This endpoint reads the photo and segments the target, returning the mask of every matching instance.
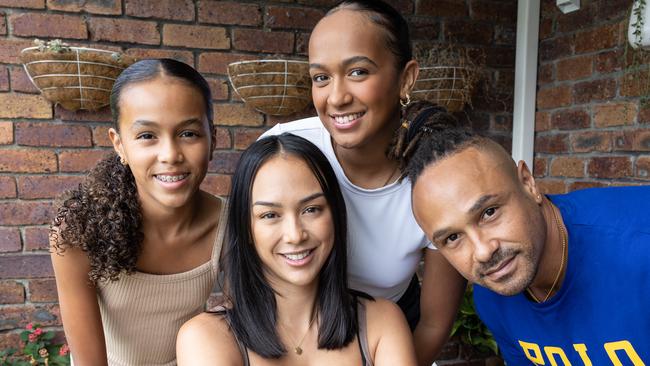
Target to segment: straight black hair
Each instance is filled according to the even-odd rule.
[[[182,62],[176,60],[165,58],[160,59],[145,59],[134,63],[124,70],[118,77],[114,83],[110,97],[110,103],[113,121],[115,129],[119,132],[119,126],[118,122],[120,114],[120,105],[119,105],[121,94],[124,88],[135,83],[151,80],[161,76],[168,76],[178,78],[185,81],[199,90],[202,96],[205,107],[205,111],[211,132],[214,128],[213,121],[213,109],[211,101],[211,91],[209,85],[202,75],[192,67]]]
[[[388,4],[380,0],[344,0],[329,10],[326,16],[343,9],[346,9],[368,13],[368,18],[375,24],[386,30],[386,46],[396,57],[398,69],[402,70],[409,61],[413,59],[408,23],[400,13]]]
[[[226,286],[226,295],[232,306],[226,312],[233,333],[245,347],[266,358],[280,358],[287,352],[276,331],[276,308],[275,293],[265,277],[261,261],[255,247],[251,232],[252,187],[260,167],[277,155],[289,155],[303,160],[309,167],[320,184],[333,217],[334,243],[332,250],[319,274],[316,310],[319,315],[318,348],[341,349],[352,341],[358,330],[355,305],[347,286],[347,228],[346,209],[336,176],[327,159],[317,147],[303,138],[288,133],[264,138],[255,142],[242,154],[232,178],[231,201],[229,208],[224,259]]]

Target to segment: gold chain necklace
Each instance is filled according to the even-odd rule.
[[[565,265],[566,256],[567,238],[564,229],[560,223],[558,216],[556,212],[556,207],[552,206],[553,215],[557,226],[560,232],[562,241],[562,254],[560,266],[553,283],[551,287],[542,301],[537,298],[529,287],[526,288],[527,293],[531,296],[534,301],[538,303],[542,302],[546,302],[555,288],[558,282]]]
[[[304,340],[309,332],[316,317],[316,313],[315,311],[311,318],[307,329],[303,336],[301,338],[299,342],[293,348],[294,352],[298,355],[300,355],[303,353],[302,344]],[[287,332],[287,335],[291,340],[293,344],[293,338],[289,336],[289,332]],[[280,325],[283,329],[287,330],[281,323]]]

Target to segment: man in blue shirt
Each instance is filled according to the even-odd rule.
[[[420,139],[416,150],[407,167],[407,173],[413,184],[412,196],[414,213],[418,223],[441,253],[462,275],[475,284],[474,290],[475,302],[479,315],[494,335],[508,366],[533,365],[650,365],[650,187],[626,187],[591,189],[560,195],[545,196],[540,192],[530,171],[523,161],[515,164],[505,150],[495,142],[462,128],[429,129]]]

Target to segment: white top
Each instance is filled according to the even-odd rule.
[[[348,268],[349,286],[374,296],[396,301],[403,295],[423,255],[422,249],[427,248],[435,249],[414,219],[411,208],[411,183],[408,178],[377,189],[365,189],[352,184],[346,176],[334,152],[330,136],[318,117],[312,117],[287,123],[278,124],[261,136],[276,135],[287,132],[303,137],[316,145],[327,157],[337,176],[346,205],[348,222]]]

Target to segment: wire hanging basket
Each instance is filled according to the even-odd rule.
[[[57,50],[49,50],[39,46],[26,48],[21,51],[20,58],[26,72],[32,82],[40,91],[44,97],[68,110],[75,111],[81,109],[96,110],[109,104],[110,92],[117,76],[127,67],[136,60],[120,53],[92,48],[65,46]]]
[[[231,85],[247,106],[255,109],[264,114],[280,116],[287,116],[303,110],[311,103],[311,83],[308,62],[296,60],[255,60],[235,62],[228,65],[228,74]]]
[[[438,65],[436,66],[424,66],[420,67],[420,72],[412,92],[414,99],[423,99],[446,107],[448,111],[454,112],[461,111],[465,105],[471,103],[471,95],[473,88],[470,81],[474,78],[471,74],[475,72],[472,68],[457,66],[446,66]]]

